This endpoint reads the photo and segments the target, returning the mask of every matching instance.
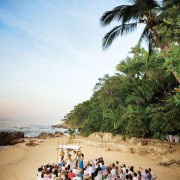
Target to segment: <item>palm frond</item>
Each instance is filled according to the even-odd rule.
[[[178,0],[163,0],[163,10],[168,10],[168,9],[173,7],[174,6],[180,6],[180,1]]]
[[[125,7],[124,8],[122,11],[122,24],[123,24],[130,21],[140,19],[141,17],[141,13],[138,6],[135,4],[134,5]]]
[[[146,40],[148,43],[148,53],[147,64],[148,64],[150,57],[153,51],[153,45],[155,42],[153,38],[153,36],[150,30],[147,37],[147,40]]]
[[[126,8],[130,5],[120,5],[122,6],[118,6],[113,9],[110,11],[106,11],[102,16],[100,19],[100,24],[103,26],[105,26],[109,24],[114,20],[121,20],[123,14],[122,13],[124,8]]]
[[[155,42],[151,31],[148,27],[147,25],[146,25],[142,33],[140,38],[139,39],[137,46],[140,47],[140,45],[142,42],[143,41],[147,42],[148,46],[148,56],[147,63],[149,60],[149,58],[152,53],[153,49],[153,45]]]
[[[141,3],[146,4],[144,5],[148,8],[146,10],[154,9],[155,8],[159,8],[160,7],[160,3],[156,0],[141,0],[140,4]]]
[[[137,26],[137,22],[133,23],[127,24],[125,24],[117,26],[116,26],[107,33],[104,37],[102,41],[102,45],[103,49],[105,49],[109,47],[117,36],[126,34],[135,30]]]

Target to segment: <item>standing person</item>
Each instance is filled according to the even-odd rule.
[[[67,162],[66,166],[68,170],[72,169],[73,163],[72,159],[71,158],[71,154],[69,154],[67,161]]]
[[[66,156],[67,161],[70,155],[70,149],[67,149]]]
[[[76,151],[74,151],[74,161],[73,159],[74,167],[76,167],[74,166],[78,167],[78,157]]]
[[[140,171],[137,171],[137,176],[138,180],[142,180],[141,173]]]
[[[79,169],[83,169],[84,167],[84,161],[83,163],[84,159],[84,154],[81,154],[80,160],[79,163]]]
[[[78,169],[79,167],[79,163],[81,159],[81,154],[82,154],[80,149],[78,149],[76,153],[77,155],[77,159]]]
[[[64,152],[62,148],[60,154],[61,163],[63,161],[65,153]]]

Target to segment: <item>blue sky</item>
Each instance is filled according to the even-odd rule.
[[[109,49],[105,51],[102,50],[101,41],[106,32],[114,26],[112,25],[102,29],[99,22],[100,17],[105,11],[110,10],[117,5],[122,4],[127,1],[115,0],[0,0],[0,38],[1,42],[0,51],[0,119],[7,119],[44,120],[57,122],[76,105],[90,98],[93,92],[92,90],[99,77],[103,77],[106,74],[114,75],[115,71],[115,66],[128,55],[131,47],[135,45],[141,32],[142,28],[137,31],[125,37],[117,39]]]

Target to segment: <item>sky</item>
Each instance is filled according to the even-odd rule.
[[[106,74],[112,75],[116,72],[115,67],[121,60],[126,58],[130,50],[137,42],[142,31],[141,26],[136,32],[122,38],[118,38],[106,52],[102,48],[102,38],[115,24],[102,28],[100,24],[100,18],[105,11],[110,10],[116,6],[127,3],[127,1],[121,0],[0,0],[0,99],[0,119],[9,120],[13,119],[26,120],[28,121],[33,120],[37,121],[44,120],[52,122],[58,122],[78,104],[89,99],[93,93],[93,88],[98,81],[98,78],[102,77]]]

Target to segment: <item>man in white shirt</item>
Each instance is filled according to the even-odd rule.
[[[137,175],[137,173],[134,173],[134,175],[133,180],[138,180]]]

